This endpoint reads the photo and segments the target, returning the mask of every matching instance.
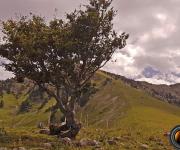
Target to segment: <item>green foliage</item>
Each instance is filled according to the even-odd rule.
[[[4,101],[2,99],[0,102],[0,108],[3,108],[4,106]]]
[[[46,24],[43,18],[34,15],[29,19],[26,17],[22,17],[19,21],[9,20],[3,23],[3,29],[5,44],[1,45],[0,55],[10,60],[11,64],[5,65],[7,70],[12,71],[16,74],[19,80],[23,77],[27,77],[39,83],[48,83],[68,85],[70,84],[72,88],[83,83],[91,76],[93,72],[102,67],[102,63],[108,61],[117,48],[123,48],[128,37],[128,35],[124,34],[118,36],[112,28],[113,26],[112,21],[115,14],[113,9],[110,6],[111,1],[98,1],[94,0],[90,2],[91,5],[86,6],[86,11],[77,10],[67,15],[67,18],[66,22],[59,19],[55,19]]]
[[[97,84],[99,90],[84,107],[79,109],[77,114],[79,119],[83,123],[83,127],[82,129],[77,137],[77,140],[87,138],[94,139],[98,141],[102,141],[101,147],[108,150],[125,149],[139,150],[141,144],[148,144],[151,150],[156,149],[162,150],[167,149],[172,149],[169,143],[169,138],[163,135],[163,134],[169,131],[180,122],[180,111],[178,107],[156,99],[145,93],[137,89],[131,87],[118,80],[115,80],[108,75],[101,72],[97,72],[94,82]],[[58,146],[61,142],[52,136],[38,134],[37,125],[40,121],[47,125],[49,113],[45,113],[45,108],[37,112],[36,109],[37,105],[33,105],[31,110],[27,113],[17,114],[15,105],[19,106],[22,103],[17,103],[27,99],[22,95],[17,101],[13,95],[7,95],[7,94],[3,96],[7,106],[3,109],[0,109],[0,122],[2,119],[6,130],[8,137],[4,138],[0,138],[0,145],[10,147],[14,141],[17,145],[20,138],[21,138],[23,146],[29,148],[38,147],[42,147],[43,143],[55,143],[55,147],[52,149],[60,149],[64,146]],[[105,142],[113,137],[120,137],[120,142],[116,145],[110,145]],[[48,108],[55,104],[50,101],[44,106]],[[70,147],[68,146],[63,149],[72,149],[79,150],[79,147]],[[84,147],[81,149],[92,149],[92,147]],[[160,139],[163,143],[163,146],[159,145]],[[107,83],[107,81],[113,80]],[[104,86],[105,81],[106,85]],[[1,121],[0,125],[2,125]]]
[[[4,128],[0,128],[0,137],[6,136],[7,134],[6,130]]]
[[[87,103],[91,95],[95,93],[96,89],[91,80],[97,70],[101,68],[109,61],[116,50],[124,48],[129,35],[125,33],[118,35],[113,29],[113,24],[112,22],[115,15],[115,10],[110,6],[113,0],[90,0],[90,3],[82,9],[76,10],[71,13],[67,14],[65,20],[55,18],[47,23],[42,17],[31,14],[29,17],[23,16],[18,20],[11,19],[3,22],[3,27],[2,32],[4,33],[3,42],[0,46],[0,56],[9,60],[9,63],[4,65],[7,71],[13,72],[18,82],[23,82],[25,77],[32,80],[35,85],[37,85],[51,97],[52,97],[56,100],[56,104],[51,108],[53,108],[52,112],[57,112],[59,108],[64,115],[66,124],[70,132],[75,129],[71,127],[78,127],[78,124],[75,118],[76,104],[83,106]],[[32,106],[30,101],[23,101],[20,107],[20,112],[29,112]],[[41,108],[50,100],[48,99],[39,107]],[[73,135],[73,139],[76,135],[71,133],[70,136]],[[53,115],[49,118],[53,118],[54,113],[50,113]]]
[[[30,101],[26,100],[22,102],[19,109],[19,112],[29,112],[32,107],[32,105]]]
[[[116,50],[125,47],[128,36],[127,34],[123,33],[119,35],[113,30],[113,24],[112,22],[115,15],[115,10],[110,6],[113,0],[90,0],[90,3],[81,10],[76,10],[66,15],[66,19],[64,20],[56,18],[47,23],[42,17],[30,14],[30,17],[23,16],[18,20],[13,20],[11,19],[3,22],[4,44],[0,44],[0,55],[10,61],[10,63],[5,65],[6,70],[11,71],[15,74],[18,81],[22,82],[25,77],[31,79],[50,95],[55,98],[59,107],[63,113],[74,110],[75,103],[79,103],[80,99],[91,95],[87,88],[91,89],[93,86],[90,81],[95,72],[102,67],[109,61]],[[48,89],[50,85],[53,90]]]

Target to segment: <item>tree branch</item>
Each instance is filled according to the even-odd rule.
[[[63,104],[62,104],[62,101],[60,99],[59,95],[57,95],[46,87],[48,88],[41,84],[38,84],[40,88],[42,88],[44,91],[46,91],[47,94],[55,98],[60,108],[60,109],[63,113],[66,112],[66,110]],[[58,90],[57,90],[58,91]],[[58,92],[57,93],[58,93]]]

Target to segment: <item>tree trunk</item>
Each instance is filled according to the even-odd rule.
[[[52,124],[56,123],[55,120],[56,120],[55,115],[57,111],[57,109],[53,110],[51,110],[50,118],[49,119],[49,123]]]
[[[60,137],[68,137],[72,139],[74,139],[80,130],[81,129],[81,125],[75,118],[75,113],[73,111],[69,111],[65,113],[65,118],[66,124],[65,124],[68,130],[64,131],[63,130],[60,134]]]
[[[66,111],[68,112],[64,113],[65,121],[66,122],[64,122],[60,125],[50,124],[50,134],[54,135],[58,135],[62,138],[67,137],[73,139],[74,139],[79,132],[81,128],[81,123],[78,122],[75,118],[75,113],[72,111]]]

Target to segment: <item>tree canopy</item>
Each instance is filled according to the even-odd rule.
[[[10,63],[4,65],[7,70],[13,72],[19,81],[23,81],[25,77],[32,80],[42,88],[50,95],[56,99],[58,108],[65,114],[68,112],[74,112],[74,106],[78,101],[88,90],[92,85],[90,81],[91,78],[97,70],[101,68],[109,61],[116,50],[121,49],[126,46],[126,39],[128,38],[128,34],[123,33],[119,35],[113,29],[113,19],[116,13],[111,5],[112,0],[90,0],[88,5],[87,5],[82,9],[76,10],[71,13],[67,14],[65,20],[56,18],[47,23],[44,18],[36,15],[30,15],[30,17],[24,16],[17,20],[13,20],[11,19],[3,22],[4,44],[0,44],[0,55],[10,61]]]

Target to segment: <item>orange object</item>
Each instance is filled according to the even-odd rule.
[[[180,131],[178,131],[175,135],[175,140],[179,145],[180,143]]]

